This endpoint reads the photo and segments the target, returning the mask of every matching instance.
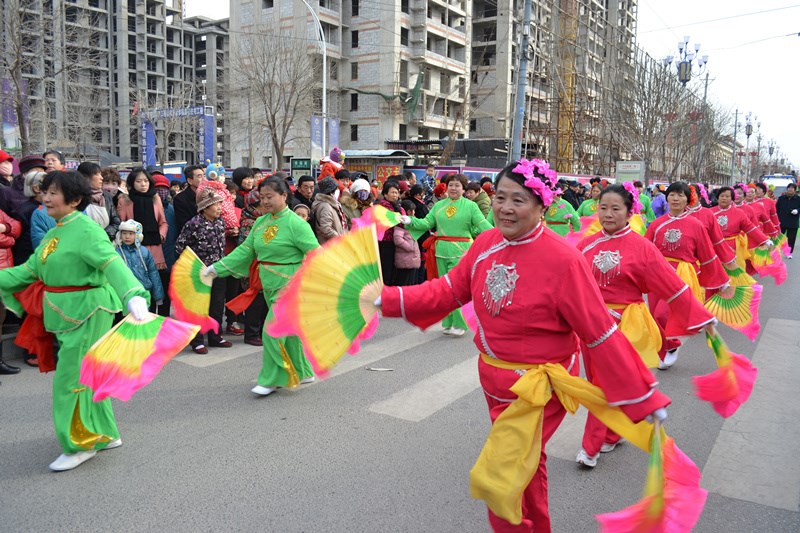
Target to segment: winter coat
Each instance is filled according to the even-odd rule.
[[[314,220],[313,228],[320,245],[336,237],[344,234],[345,230],[345,225],[344,214],[339,203],[330,195],[318,193],[312,206],[311,210]]]
[[[175,252],[178,257],[188,245],[205,265],[209,265],[223,258],[226,243],[225,232],[225,224],[221,217],[213,221],[208,220],[203,214],[198,214],[186,223],[180,233],[176,242]]]
[[[412,236],[409,231],[402,227],[398,226],[394,228],[393,236],[395,247],[395,267],[399,269],[418,269],[421,265],[421,258],[419,246]]]
[[[175,229],[179,235],[184,225],[197,214],[196,205],[196,196],[197,192],[190,187],[188,187],[175,196],[173,200],[173,204],[175,213]]]
[[[26,203],[22,204],[19,208],[19,214],[21,215],[22,231],[21,237],[17,239],[13,249],[15,265],[22,265],[32,255],[34,248],[31,238],[31,217],[33,213],[41,204],[32,198],[28,198]]]
[[[780,224],[781,229],[787,229],[798,228],[800,220],[800,197],[796,193],[794,196],[790,197],[784,194],[779,197],[776,204],[776,209]],[[792,215],[791,210],[798,210],[798,215]]]
[[[48,215],[46,208],[41,204],[31,215],[31,240],[34,250],[38,247],[47,232],[56,226],[56,222],[54,218]]]
[[[0,234],[0,269],[10,268],[14,266],[14,262],[12,248],[14,246],[16,239],[20,237],[22,230],[22,225],[20,221],[13,218],[5,213],[4,211],[0,210],[0,224],[6,225],[5,232]]]
[[[161,269],[166,269],[166,262],[162,245],[166,238],[169,227],[166,218],[163,205],[158,194],[152,196],[155,220],[158,227],[158,232],[161,237],[161,244],[145,245],[151,253],[157,265]],[[120,220],[126,220],[135,219],[134,214],[134,207],[133,203],[128,196],[121,198],[118,207],[118,215]],[[146,233],[149,228],[145,228]]]
[[[162,245],[164,256],[168,269],[171,268],[177,259],[175,248],[178,232],[176,225],[176,217],[173,204],[169,202],[164,205],[164,212],[168,227],[167,235]]]
[[[491,208],[491,200],[488,195],[483,189],[478,194],[473,201],[477,204],[484,217],[486,217]]]
[[[153,256],[146,247],[138,245],[133,245],[117,244],[115,248],[126,264],[143,287],[151,293],[151,302],[156,302],[163,301],[165,296],[163,287],[161,281]]]

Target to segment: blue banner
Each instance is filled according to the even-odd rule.
[[[216,132],[215,117],[212,110],[212,112],[203,116],[200,120],[200,125],[198,133],[199,146],[198,159],[198,163],[204,166],[211,162],[216,162]]]
[[[156,165],[156,139],[154,127],[149,120],[143,120],[141,128],[141,148],[142,164],[146,167]]]
[[[328,146],[325,150],[326,155],[333,147],[339,147],[340,120],[337,118],[329,118],[328,121],[328,140],[327,138]]]
[[[322,139],[323,117],[316,115],[311,115],[311,151],[312,167],[318,164],[323,155]]]

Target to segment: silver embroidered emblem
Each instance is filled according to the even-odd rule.
[[[671,251],[675,251],[679,246],[682,235],[681,231],[678,229],[668,229],[664,235],[664,247]]]
[[[487,309],[493,316],[497,316],[503,308],[511,305],[516,283],[519,278],[515,262],[511,266],[503,265],[499,265],[493,262],[491,269],[487,270],[487,276],[485,282],[485,287],[483,293],[483,299]]]
[[[727,215],[723,215],[717,218],[717,220],[719,225],[724,228],[727,227],[728,223],[728,217]]]
[[[610,281],[619,275],[620,271],[621,255],[619,251],[599,251],[594,257],[592,262],[596,277],[599,270],[599,283],[604,286],[608,285]]]

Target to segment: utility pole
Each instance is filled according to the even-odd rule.
[[[729,181],[728,185],[732,185],[733,183],[735,171],[735,161],[737,149],[738,118],[738,107],[735,112],[734,131],[732,148],[731,165]]]
[[[702,168],[703,142],[705,132],[701,129],[699,137],[699,141],[695,177],[698,181],[702,181],[700,175]],[[705,123],[706,105],[708,84],[709,80],[709,73],[706,72],[702,105],[701,109],[700,122],[701,127]]]
[[[532,0],[525,0],[522,33],[522,40],[520,48],[520,55],[518,72],[517,89],[515,100],[515,115],[513,120],[512,141],[512,148],[510,154],[510,161],[515,161],[521,158],[521,140],[523,128],[522,127],[525,116],[525,105],[527,86],[527,74],[529,58],[529,43],[530,29],[532,17]]]

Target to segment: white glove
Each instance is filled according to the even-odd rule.
[[[380,296],[374,301],[374,305],[377,307],[381,307],[382,303],[382,299]]]
[[[403,224],[409,224],[411,220],[411,219],[409,216],[405,215],[401,215],[399,218],[400,222]]]
[[[772,248],[775,246],[774,242],[770,239],[768,239],[765,244],[768,248]]]
[[[204,276],[214,278],[218,276],[218,274],[216,270],[213,266],[208,266],[203,270],[201,274]]]
[[[648,422],[653,423],[654,419],[662,423],[667,419],[668,414],[666,408],[660,408],[656,410],[651,414],[647,416],[646,419]]]
[[[798,210],[796,209],[794,209],[791,211],[791,215],[796,215],[798,214]]]
[[[133,296],[129,301],[127,305],[128,312],[138,321],[142,321],[148,318],[149,312],[147,301],[143,297],[139,296]]]

